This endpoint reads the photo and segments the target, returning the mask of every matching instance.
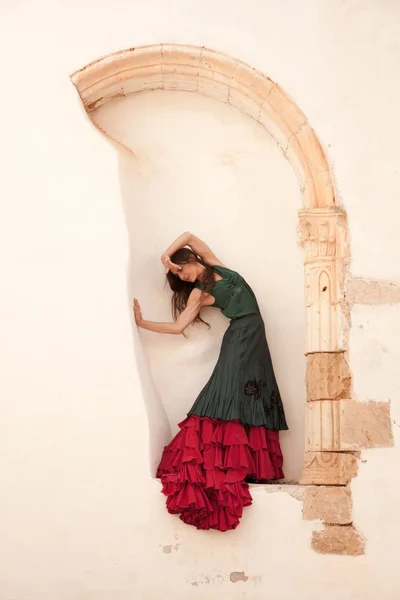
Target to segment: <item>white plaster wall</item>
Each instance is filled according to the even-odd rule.
[[[365,401],[372,399],[391,402],[391,414],[395,448],[385,449],[373,449],[363,452],[359,475],[352,482],[353,499],[355,508],[355,526],[366,533],[368,541],[368,557],[376,579],[387,592],[387,598],[397,598],[399,594],[398,560],[399,528],[398,511],[400,503],[400,488],[397,478],[399,466],[400,390],[400,378],[398,365],[400,364],[400,304],[395,305],[355,306],[352,311],[352,331],[350,343],[350,357],[354,380],[354,391],[358,400]],[[383,571],[380,566],[383,561],[385,565]]]
[[[260,600],[270,594],[276,599],[389,600],[400,595],[396,556],[399,534],[397,484],[399,448],[369,451],[358,478],[353,482],[355,523],[367,540],[367,555],[357,558],[316,556],[308,547],[313,524],[301,521],[301,503],[287,494],[255,490],[255,502],[237,531],[222,535],[194,531],[165,514],[157,482],[148,478],[148,428],[133,351],[131,321],[126,285],[130,247],[122,209],[116,153],[88,123],[67,74],[103,54],[144,43],[175,42],[205,45],[234,55],[267,73],[293,96],[321,138],[334,165],[339,191],[350,217],[354,275],[399,279],[398,211],[398,84],[395,75],[399,59],[399,4],[393,1],[337,0],[235,1],[124,2],[42,0],[1,4],[2,93],[0,262],[0,313],[2,317],[0,424],[0,588],[2,600],[93,600],[214,599],[223,595],[233,599]],[[354,308],[350,358],[359,397],[391,397],[394,421],[398,422],[398,337],[393,334],[399,306]],[[233,585],[228,574],[243,570],[250,579]]]
[[[301,196],[293,170],[265,129],[236,109],[217,101],[187,92],[161,91],[134,95],[96,110],[95,120],[108,134],[132,150],[134,157],[122,149],[120,153],[120,174],[124,208],[130,241],[132,269],[129,276],[131,295],[139,297],[145,318],[163,321],[171,320],[170,295],[159,256],[182,231],[190,230],[206,240],[225,264],[241,273],[254,289],[264,318],[273,362],[291,431],[280,434],[285,460],[284,468],[287,481],[298,481],[301,474],[304,446],[304,416],[305,394],[303,251],[296,244],[297,211],[301,204]],[[187,329],[187,338],[161,335],[142,331],[141,335],[159,396],[168,416],[174,434],[213,370],[218,356],[223,334],[230,322],[214,308],[205,309],[203,317],[211,323],[211,331],[200,325]],[[144,389],[144,399],[147,403],[148,392]]]

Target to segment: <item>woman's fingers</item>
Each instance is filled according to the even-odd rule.
[[[141,320],[142,317],[140,305],[137,299],[135,298],[134,297],[133,307],[135,319],[137,323]]]
[[[170,270],[174,272],[174,274],[176,274],[182,270],[182,266],[176,264],[171,261],[169,261],[169,265],[168,265]]]
[[[170,260],[168,256],[165,256],[163,260],[163,262],[165,269],[165,274],[169,274],[168,273],[170,269]]]
[[[172,262],[170,258],[166,256],[164,261],[165,273],[166,275],[170,270],[175,276],[178,272],[182,270],[182,266],[176,264]]]

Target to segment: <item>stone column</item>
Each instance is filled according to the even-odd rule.
[[[348,244],[346,238],[346,214],[342,209],[334,207],[329,209],[307,209],[299,211],[299,224],[300,242],[303,246],[305,251],[305,278],[307,334],[306,341],[306,354],[321,352],[336,352],[344,350],[344,338],[343,333],[346,329],[342,322],[342,311],[344,275],[348,257]]]
[[[346,485],[356,471],[356,459],[352,454],[340,454],[340,428],[338,415],[339,405],[338,400],[350,399],[351,379],[345,352],[347,341],[343,289],[349,251],[346,233],[346,214],[341,208],[333,207],[329,209],[304,209],[299,212],[299,227],[300,241],[305,251],[306,340],[307,372],[307,393],[305,447],[305,459],[301,481],[302,484],[331,485]]]

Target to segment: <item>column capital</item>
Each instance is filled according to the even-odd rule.
[[[314,262],[320,260],[324,262],[341,258],[347,257],[349,252],[346,231],[346,214],[344,210],[338,207],[334,207],[330,209],[303,209],[299,211],[298,237],[300,245],[304,246],[305,254],[305,262]]]

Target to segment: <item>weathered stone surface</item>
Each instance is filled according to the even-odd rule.
[[[357,474],[358,462],[356,458],[349,453],[325,452],[306,452],[304,462],[302,476],[300,480],[300,485],[345,485]]]
[[[396,303],[400,302],[400,282],[393,282],[377,281],[359,278],[351,278],[346,283],[346,289],[345,293],[346,301],[350,304],[371,304]]]
[[[308,125],[306,117],[298,107],[285,93],[277,83],[272,89],[268,97],[268,102],[277,112],[293,133],[300,133],[300,143],[306,146],[305,153],[307,156],[307,151],[312,153],[313,156],[317,156],[322,162],[322,168],[326,168],[326,158],[324,154],[317,154],[319,152],[318,143],[315,133]]]
[[[390,404],[383,402],[359,402],[348,400],[332,401],[328,400],[309,402],[306,406],[306,431],[305,446],[306,452],[321,451],[351,451],[374,447],[387,447],[393,444],[390,416]]]
[[[351,376],[349,366],[344,352],[333,353],[329,352],[319,352],[307,355],[307,372],[306,377],[307,401],[328,400],[336,400],[349,398],[351,391]]]
[[[352,502],[350,490],[344,487],[326,486],[319,486],[306,489],[304,497],[303,510],[303,518],[306,520],[319,520],[331,524],[338,524],[343,525],[352,523]]]
[[[312,548],[319,553],[328,554],[334,554],[356,556],[364,554],[365,546],[363,539],[353,526],[349,525],[345,526],[335,525],[325,527],[324,531],[313,532],[312,541]]]
[[[346,215],[342,209],[338,207],[333,210],[320,208],[299,210],[298,241],[305,249],[305,286],[306,308],[306,354],[343,354],[345,325],[342,308],[344,276],[346,272],[345,265],[347,261],[348,250],[346,220]],[[312,170],[312,163],[308,154],[304,151],[300,143],[297,149],[294,140],[298,136],[292,136],[286,154],[299,176],[305,174],[308,178],[307,169]],[[320,176],[329,177],[328,173],[320,171],[311,181],[307,181],[304,190],[306,196],[311,190],[311,184],[316,194],[316,183]],[[317,393],[316,400],[331,396]],[[316,382],[321,375],[318,370]],[[308,167],[302,165],[304,160]]]
[[[389,447],[393,445],[393,438],[390,414],[390,402],[340,402],[340,448],[343,450],[356,450],[364,448],[381,447]]]
[[[338,451],[341,449],[340,442],[340,401],[331,401],[317,401],[311,402],[306,405],[305,421],[306,425],[305,446],[305,451]]]

